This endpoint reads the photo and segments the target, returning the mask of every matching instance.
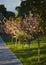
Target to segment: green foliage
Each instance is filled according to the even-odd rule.
[[[11,19],[12,21],[12,18],[15,18],[15,13],[10,11],[7,11],[6,16],[6,17],[9,21]]]
[[[2,16],[6,16],[6,9],[4,5],[0,5],[0,12],[4,15]]]
[[[45,15],[46,11],[46,6],[44,5],[46,5],[44,0],[43,2],[43,4],[41,0],[34,0],[36,1],[32,0],[24,0],[26,1],[22,1],[20,5],[22,7],[18,8],[20,7],[16,8],[20,10],[17,11],[22,14],[25,13],[29,13],[30,9],[33,13],[34,12],[38,13],[43,17],[42,15]]]

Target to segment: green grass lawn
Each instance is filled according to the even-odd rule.
[[[40,41],[40,51],[41,49],[40,54],[40,58],[41,62],[39,64],[38,61],[38,45],[36,40],[31,42],[30,47],[30,52],[29,49],[28,44],[23,44],[25,45],[21,44],[17,44],[13,42],[13,43],[9,41],[10,37],[6,36],[2,36],[3,40],[5,41],[7,45],[11,50],[17,57],[19,60],[20,58],[20,60],[23,64],[24,65],[46,65],[46,40],[44,40]]]

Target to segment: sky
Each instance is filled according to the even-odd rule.
[[[13,11],[14,12],[15,11],[15,7],[20,5],[21,1],[22,0],[0,0],[0,4],[4,4],[8,11]]]

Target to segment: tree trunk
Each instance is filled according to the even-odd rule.
[[[38,36],[38,61],[40,64],[40,41]]]
[[[19,37],[19,44],[21,47],[20,39]]]
[[[30,42],[28,42],[28,53],[30,56]]]
[[[13,45],[13,35],[12,37],[12,41],[11,39]]]
[[[17,37],[16,38],[16,44],[18,44]]]
[[[22,42],[22,47],[24,50],[24,42]]]
[[[29,50],[28,51],[30,56],[30,43],[29,45]]]

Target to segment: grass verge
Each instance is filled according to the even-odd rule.
[[[13,44],[10,40],[11,38],[10,37],[5,35],[6,36],[2,35],[4,36],[1,36],[7,45],[11,50],[18,58],[19,60],[20,58],[20,60],[23,64],[24,65],[46,65],[46,42],[45,44],[46,41],[42,40],[40,43],[40,51],[41,49],[40,54],[40,58],[41,62],[39,64],[38,61],[38,45],[36,40],[31,42],[30,47],[30,52],[29,49],[28,44],[23,44],[25,45],[21,44],[17,44],[13,42]]]

